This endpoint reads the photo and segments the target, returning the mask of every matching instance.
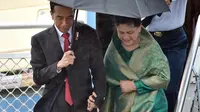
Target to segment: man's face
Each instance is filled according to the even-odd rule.
[[[72,27],[74,14],[73,15],[73,10],[71,8],[59,6],[55,6],[53,11],[51,11],[51,15],[53,20],[54,20],[54,23],[57,27],[62,33],[67,33],[70,28]]]

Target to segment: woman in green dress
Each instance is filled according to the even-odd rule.
[[[114,23],[117,31],[113,35],[112,40],[108,48],[104,58],[104,62],[107,74],[107,79],[108,87],[107,96],[104,102],[103,109],[99,112],[167,112],[168,109],[167,102],[164,92],[164,89],[167,88],[170,78],[170,74],[169,67],[167,59],[160,48],[158,44],[149,33],[142,27],[140,19],[129,18],[125,17],[115,16],[114,19]],[[93,100],[91,96],[88,101],[88,105],[92,105]]]

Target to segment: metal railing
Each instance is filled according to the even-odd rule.
[[[32,112],[32,110],[34,106],[41,96],[41,92],[43,91],[43,87],[39,87],[34,84],[33,79],[31,67],[29,63],[30,59],[30,54],[28,53],[9,53],[7,54],[0,54],[0,111],[3,112]]]
[[[199,15],[198,20],[196,26],[195,33],[192,43],[189,54],[187,60],[183,75],[183,76],[180,88],[178,97],[177,104],[175,111],[176,112],[183,112],[183,108],[186,97],[187,91],[189,86],[193,68],[195,59],[197,53],[197,49],[199,44],[200,38],[200,17]]]

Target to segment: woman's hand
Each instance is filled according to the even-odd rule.
[[[88,103],[87,110],[90,112],[95,108],[97,108],[97,107],[94,102],[95,102],[94,98],[98,97],[97,96],[95,92],[93,92],[92,95],[90,95],[88,99]]]
[[[128,93],[134,91],[136,91],[136,89],[135,85],[133,81],[125,80],[121,80],[120,83],[120,85],[122,93]]]

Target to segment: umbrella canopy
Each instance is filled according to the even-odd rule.
[[[76,9],[91,11],[101,13],[115,15],[130,17],[135,18],[141,18],[156,14],[167,11],[169,11],[169,9],[166,3],[165,4],[165,0],[49,0],[51,1],[69,7]]]

